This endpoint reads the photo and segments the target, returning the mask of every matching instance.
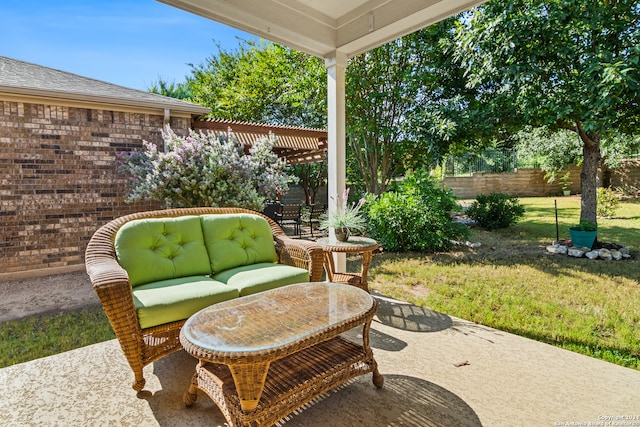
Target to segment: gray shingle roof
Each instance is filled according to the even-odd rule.
[[[164,108],[197,114],[205,114],[209,112],[208,108],[195,104],[164,96],[121,86],[106,82],[43,66],[6,57],[0,55],[0,92],[38,96],[42,96],[107,103],[121,105],[155,108]]]

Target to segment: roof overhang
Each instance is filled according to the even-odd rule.
[[[332,58],[338,52],[351,57],[413,32],[482,3],[487,0],[157,0],[164,3],[301,51],[320,58]]]
[[[86,108],[95,108],[109,106],[117,110],[130,111],[139,111],[143,110],[152,111],[156,114],[163,114],[164,110],[169,109],[173,116],[196,117],[206,115],[211,109],[195,104],[180,106],[168,104],[164,102],[158,102],[147,99],[143,99],[112,97],[65,91],[57,91],[45,90],[38,88],[28,88],[0,86],[0,94],[4,99],[8,97],[25,100],[29,102],[51,102],[62,105],[80,106]]]

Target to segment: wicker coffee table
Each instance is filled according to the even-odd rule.
[[[180,339],[185,350],[199,360],[191,385],[184,397],[185,405],[190,406],[195,402],[197,389],[204,391],[218,406],[229,423],[234,426],[270,426],[319,396],[353,378],[372,372],[374,385],[379,388],[383,386],[383,377],[379,373],[370,347],[369,330],[376,308],[375,300],[366,292],[355,287],[342,284],[318,282],[291,285],[213,305],[193,315],[182,328]],[[356,343],[341,336],[344,332],[357,327],[363,327],[362,343]]]

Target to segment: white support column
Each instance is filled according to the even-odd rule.
[[[328,85],[327,99],[328,103],[328,194],[328,209],[329,215],[336,210],[337,195],[342,195],[345,189],[346,165],[346,129],[345,84],[345,74],[347,63],[347,56],[338,50],[332,58],[325,58],[325,65],[327,69]],[[346,271],[346,254],[341,254],[334,254],[334,259],[337,271]],[[334,229],[329,229],[330,237],[335,238]]]

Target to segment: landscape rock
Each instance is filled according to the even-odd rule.
[[[611,251],[605,248],[603,248],[598,251],[599,258],[606,260],[612,260],[613,258]]]
[[[559,241],[553,241],[552,245],[546,246],[547,252],[555,254],[566,254],[570,256],[579,258],[585,256],[591,260],[601,259],[604,260],[621,260],[631,258],[629,247],[611,243],[599,243],[599,249],[593,249],[585,247],[578,247],[572,246],[571,241],[563,240]]]
[[[568,249],[568,255],[574,257],[583,257],[584,255],[584,251],[578,248],[573,248],[573,247]]]
[[[451,244],[457,246],[464,246],[472,248],[478,248],[482,246],[481,242],[473,242],[467,241],[465,242],[453,240],[449,240]]]
[[[586,253],[585,252],[585,256],[590,259],[593,260],[599,257],[598,251],[590,251]]]

